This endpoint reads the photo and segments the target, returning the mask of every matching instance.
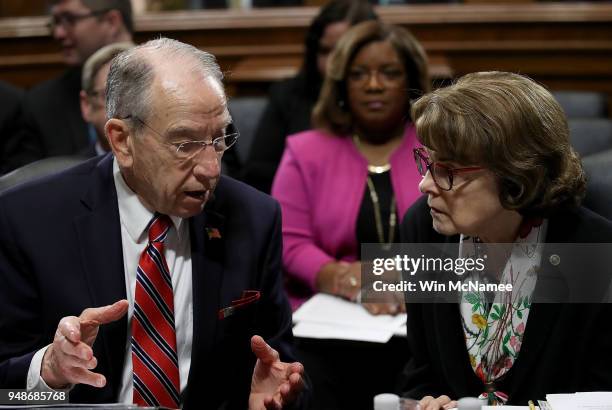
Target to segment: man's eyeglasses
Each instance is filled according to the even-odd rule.
[[[189,159],[197,155],[208,146],[212,146],[216,153],[222,153],[231,147],[238,140],[239,134],[232,122],[227,126],[227,130],[231,132],[224,136],[215,138],[211,141],[201,141],[191,140],[173,143],[163,142],[176,148],[176,155],[181,159]],[[137,116],[129,115],[128,116],[121,118],[125,120],[130,119],[137,121],[150,130],[162,138],[163,138],[162,134],[157,131],[150,126]]]
[[[66,12],[57,14],[52,16],[50,21],[47,24],[49,30],[53,31],[57,26],[61,26],[66,29],[71,29],[81,20],[102,15],[109,11],[107,8],[102,10],[92,11],[88,13],[82,14],[77,14]]]
[[[430,160],[424,148],[415,148],[413,151],[415,160],[419,174],[424,177],[428,171],[429,171],[437,187],[445,191],[449,191],[452,189],[455,175],[465,173],[482,170],[482,167],[451,168],[439,163],[430,161]]]

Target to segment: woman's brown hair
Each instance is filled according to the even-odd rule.
[[[516,210],[525,215],[546,217],[558,209],[578,206],[585,194],[586,181],[580,160],[570,144],[567,121],[562,109],[549,91],[529,78],[517,74],[502,72],[481,72],[464,75],[453,85],[439,89],[421,98],[413,104],[412,112],[419,140],[438,157],[457,163],[483,166],[498,176],[500,187],[500,201],[505,208]]]

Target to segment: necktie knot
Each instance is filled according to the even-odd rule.
[[[167,215],[156,213],[150,223],[148,233],[150,243],[151,242],[163,242],[165,239],[172,223],[170,219]]]

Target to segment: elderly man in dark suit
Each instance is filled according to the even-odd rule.
[[[74,155],[86,148],[96,137],[89,133],[87,125],[81,116],[80,106],[81,74],[82,64],[99,48],[112,43],[132,41],[133,24],[130,0],[53,0],[51,10],[51,26],[53,38],[61,45],[63,58],[69,68],[59,76],[36,86],[26,93],[23,105],[23,128],[10,137],[6,168],[11,169],[45,157],[63,155]]]
[[[279,408],[295,400],[303,387],[302,365],[280,361],[291,359],[291,312],[283,290],[280,272],[281,221],[278,203],[244,184],[220,175],[221,154],[235,142],[221,79],[222,74],[213,56],[175,40],[159,39],[122,53],[113,60],[108,78],[106,134],[114,155],[95,158],[63,173],[12,190],[0,197],[0,304],[0,387],[34,390],[71,389],[71,402],[119,402],[179,408]]]

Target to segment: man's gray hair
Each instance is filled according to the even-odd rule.
[[[117,118],[121,119],[131,116],[145,120],[149,118],[151,106],[151,88],[155,75],[155,68],[150,52],[163,56],[165,62],[177,61],[177,65],[184,63],[186,58],[195,62],[194,68],[222,84],[223,75],[215,57],[211,54],[179,41],[163,37],[148,42],[121,53],[112,60],[107,82],[106,95],[106,109],[108,118]],[[140,122],[136,121],[132,124],[138,131],[141,127]]]

